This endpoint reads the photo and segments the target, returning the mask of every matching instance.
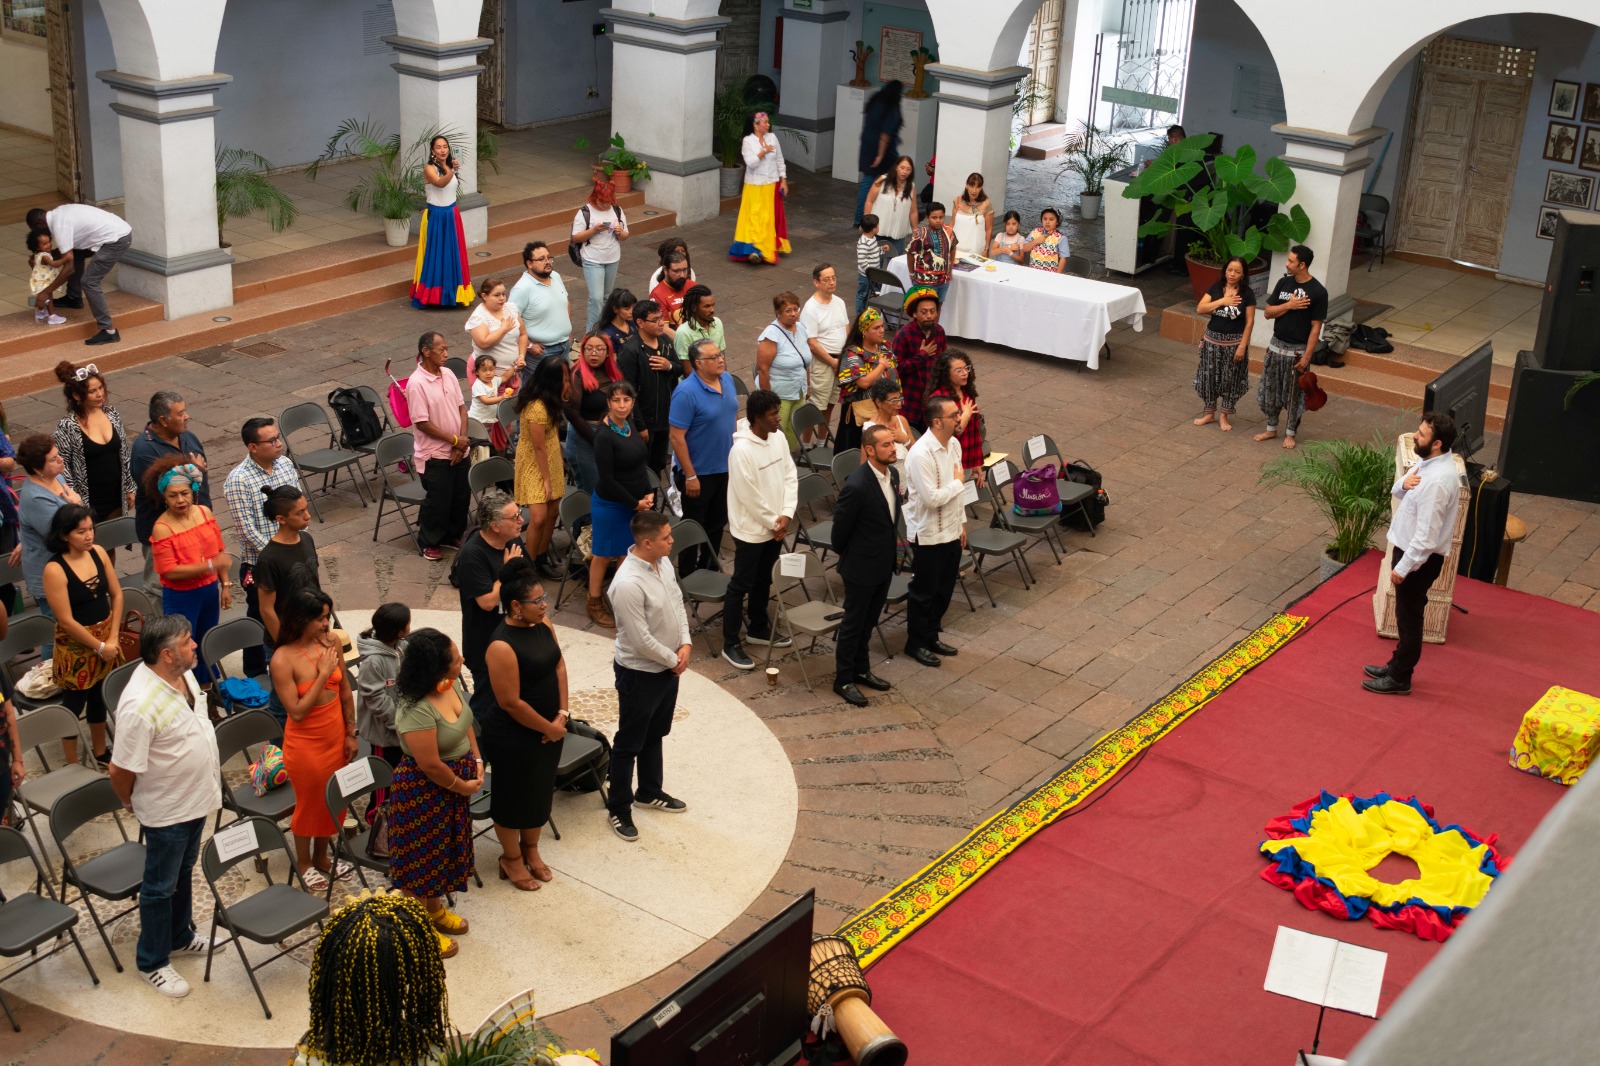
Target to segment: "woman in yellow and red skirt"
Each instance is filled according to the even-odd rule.
[[[786,166],[777,138],[770,130],[770,120],[766,112],[757,112],[750,121],[750,132],[743,139],[742,154],[745,165],[744,186],[734,239],[729,254],[733,260],[775,264],[780,254],[788,254],[791,250],[787,235],[783,198],[787,195]]]
[[[470,306],[475,296],[470,277],[463,223],[457,203],[456,188],[459,167],[446,137],[438,135],[430,143],[429,158],[424,167],[426,205],[423,210],[411,295],[413,306],[418,308]]]

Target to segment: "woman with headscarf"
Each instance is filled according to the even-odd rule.
[[[870,306],[858,316],[841,354],[838,373],[841,413],[835,441],[837,451],[859,448],[863,425],[876,414],[876,408],[868,396],[870,388],[880,380],[899,381],[899,376],[894,355],[885,341],[885,324],[881,311]]]
[[[411,293],[412,306],[419,308],[461,306],[470,306],[474,298],[463,225],[456,196],[459,166],[446,136],[439,134],[430,140],[429,157],[423,168],[425,198]]]
[[[788,190],[784,157],[777,138],[770,130],[770,120],[766,111],[758,111],[750,118],[742,146],[745,173],[743,191],[734,239],[729,251],[730,260],[775,264],[779,255],[790,253],[783,202]]]
[[[622,254],[620,243],[630,236],[625,215],[620,206],[616,204],[614,185],[602,176],[596,176],[587,200],[574,215],[570,240],[577,246],[588,293],[588,323],[598,322],[608,295],[612,291]]]
[[[143,477],[144,491],[165,509],[155,521],[150,540],[154,569],[163,587],[163,614],[181,614],[189,620],[192,638],[200,645],[206,633],[218,623],[220,612],[231,607],[231,558],[226,552],[220,528],[210,509],[194,501],[194,494],[203,484],[204,472],[181,455],[170,455],[152,464]],[[202,656],[198,660],[194,672],[216,715],[218,706],[211,671]]]

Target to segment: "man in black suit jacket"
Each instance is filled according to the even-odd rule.
[[[892,685],[870,671],[869,640],[887,598],[890,581],[897,568],[897,525],[900,512],[898,474],[892,466],[895,457],[894,436],[887,427],[874,425],[862,434],[861,448],[864,463],[846,479],[840,491],[832,531],[833,544],[840,557],[837,570],[844,583],[844,617],[836,640],[836,676],[833,690],[853,706],[866,706],[868,702],[858,685],[886,692]]]

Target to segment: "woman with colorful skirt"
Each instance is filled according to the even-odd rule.
[[[468,921],[447,908],[445,895],[465,891],[474,865],[471,801],[483,786],[484,771],[468,698],[460,679],[464,659],[454,641],[436,629],[426,628],[411,633],[397,676],[396,728],[404,754],[394,775],[388,802],[392,884],[406,894],[422,900],[436,932],[442,957],[454,956],[459,946],[450,936],[468,933]]]
[[[474,298],[467,255],[463,224],[457,203],[456,188],[459,167],[446,137],[438,135],[430,143],[429,158],[423,169],[426,204],[423,210],[411,295],[413,307],[470,307]]]
[[[749,122],[750,132],[743,138],[742,153],[745,164],[744,186],[734,239],[729,255],[732,260],[776,264],[779,254],[788,254],[791,250],[787,235],[783,198],[787,193],[786,169],[781,148],[775,135],[770,132],[770,121],[766,112],[757,112]]]

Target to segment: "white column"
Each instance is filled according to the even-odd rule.
[[[836,102],[842,66],[851,44],[847,40],[850,0],[797,0],[785,0],[782,15],[784,22],[781,109],[774,123],[805,133],[810,145],[803,147],[793,138],[785,137],[783,147],[787,162],[814,171],[831,165],[834,155]]]
[[[985,177],[985,189],[1000,214],[1005,208],[1006,175],[1010,158],[1009,135],[1017,84],[1031,72],[1026,67],[1014,66],[996,70],[977,70],[941,64],[928,64],[928,72],[938,77],[940,89],[935,98],[939,101],[935,199],[949,206],[962,191],[967,174],[977,171]]]
[[[215,73],[159,81],[118,70],[98,72],[97,76],[117,92],[111,108],[119,117],[120,148],[125,190],[124,216],[132,228],[133,244],[118,265],[117,283],[120,289],[163,303],[167,320],[233,304],[232,255],[220,248],[216,214],[214,115],[221,109],[213,103],[215,91],[233,80],[230,75]]]
[[[651,166],[653,176],[645,191],[650,202],[675,211],[682,224],[716,217],[720,209],[718,161],[711,153],[711,117],[715,87],[715,52],[721,46],[716,33],[733,20],[717,15],[694,15],[680,19],[609,6],[599,12],[609,22],[613,53],[612,130],[623,135],[627,148]]]
[[[488,201],[477,189],[477,77],[485,69],[476,61],[478,54],[494,42],[477,36],[455,41],[432,41],[398,34],[384,37],[384,41],[396,50],[399,59],[392,65],[399,75],[399,130],[403,153],[410,154],[419,138],[439,130],[446,133],[460,162],[458,200],[468,246],[485,243],[488,231]],[[423,146],[409,162],[420,165],[427,149]]]
[[[1347,292],[1351,257],[1361,192],[1366,178],[1366,170],[1374,161],[1374,148],[1388,131],[1375,126],[1355,133],[1336,133],[1277,124],[1271,128],[1287,142],[1283,158],[1295,172],[1298,185],[1290,203],[1299,205],[1311,219],[1311,229],[1304,243],[1315,253],[1311,272],[1329,290],[1329,321],[1348,315],[1355,304]],[[1272,278],[1282,276],[1286,253],[1275,253]],[[1258,331],[1263,345],[1271,331]]]

